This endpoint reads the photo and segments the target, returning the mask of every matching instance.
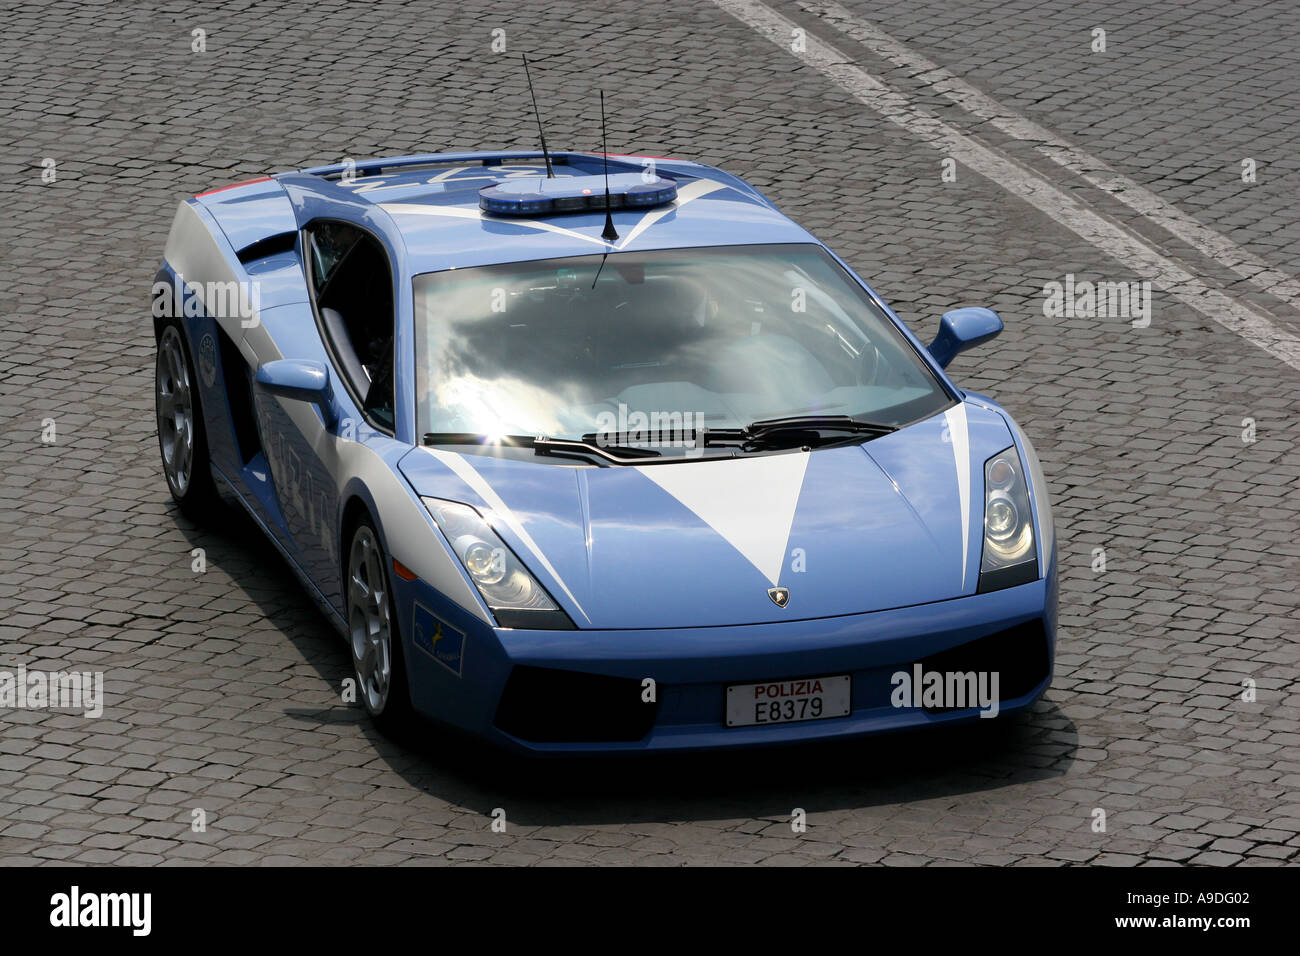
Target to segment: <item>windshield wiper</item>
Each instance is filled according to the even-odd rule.
[[[856,419],[845,415],[807,415],[757,421],[744,428],[705,428],[688,430],[681,435],[683,441],[694,441],[696,447],[732,446],[743,451],[801,446],[819,447],[877,437],[897,431],[895,426]],[[553,438],[546,436],[509,435],[504,436],[462,432],[434,432],[423,435],[423,445],[502,445],[533,449],[535,455],[590,460],[604,466],[635,464],[662,457],[662,452],[653,447],[635,444],[639,439],[636,432],[584,434],[580,439]]]
[[[862,420],[846,415],[806,415],[762,420],[751,423],[745,430],[751,437],[768,432],[798,428],[860,432],[869,432],[881,435],[891,433],[898,430],[896,426]]]
[[[604,448],[621,447],[630,451],[663,447],[676,447],[695,448],[739,443],[746,438],[746,431],[741,428],[716,428],[704,426],[677,430],[667,430],[657,433],[660,437],[647,439],[647,435],[656,434],[645,430],[637,431],[591,433],[582,435],[582,441],[597,444]]]
[[[585,437],[581,440],[553,438],[543,436],[509,435],[504,436],[462,432],[434,432],[423,435],[423,445],[497,445],[532,448],[537,455],[547,455],[559,457],[595,458],[600,464],[623,464],[632,463],[640,459],[659,457],[660,453],[651,449],[594,443]]]
[[[585,436],[581,439],[564,439],[541,436],[532,439],[532,445],[537,455],[549,455],[561,457],[593,457],[607,464],[631,464],[640,459],[660,457],[661,453],[655,449],[596,442],[593,436]]]
[[[823,445],[851,440],[856,441],[859,436],[879,437],[897,431],[896,426],[857,419],[846,415],[808,415],[755,421],[744,430],[746,437],[744,447],[749,448],[759,447],[768,448],[795,445]],[[829,434],[841,433],[847,437],[826,439]]]

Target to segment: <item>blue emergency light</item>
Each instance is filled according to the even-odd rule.
[[[533,176],[513,178],[480,189],[480,208],[491,213],[509,216],[541,215],[557,213],[603,211],[606,207],[606,178],[600,175],[580,175],[552,178]],[[676,181],[656,176],[646,179],[643,173],[610,174],[608,181],[610,210],[650,208],[675,201],[677,193]]]

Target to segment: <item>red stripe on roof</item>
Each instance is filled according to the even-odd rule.
[[[256,178],[215,188],[195,195],[195,198],[198,198],[231,189],[262,182],[268,182],[273,179],[269,176],[262,176]]]

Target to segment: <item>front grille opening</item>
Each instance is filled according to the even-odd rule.
[[[494,721],[499,729],[520,739],[532,742],[632,742],[641,740],[649,733],[656,719],[658,703],[642,701],[642,686],[640,680],[522,665],[513,669],[504,689]],[[661,685],[656,696],[664,691]]]
[[[961,673],[979,673],[997,672],[999,676],[999,702],[1017,699],[1029,693],[1049,675],[1050,665],[1046,633],[1041,620],[1034,620],[966,643],[923,659],[921,663],[924,672]],[[928,713],[943,713],[955,708],[927,708]]]

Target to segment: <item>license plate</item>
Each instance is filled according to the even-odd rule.
[[[787,723],[847,716],[851,710],[851,675],[733,685],[726,687],[726,722],[728,727]]]

